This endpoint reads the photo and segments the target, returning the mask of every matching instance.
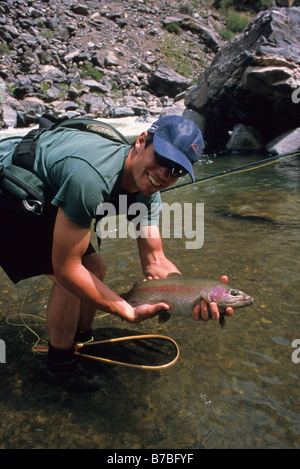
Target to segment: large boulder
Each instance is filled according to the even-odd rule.
[[[165,96],[174,97],[180,93],[185,90],[192,84],[192,80],[188,79],[172,70],[168,68],[164,67],[160,67],[151,72],[149,78],[149,88],[159,96]]]
[[[232,130],[237,123],[256,128],[260,133],[264,144],[283,133],[296,128],[300,126],[300,105],[297,100],[292,98],[300,86],[300,7],[279,8],[261,12],[241,35],[237,36],[231,40],[219,51],[211,65],[201,74],[197,83],[186,96],[185,103],[187,107],[203,115],[206,119],[205,136],[208,148],[213,150],[225,148],[228,138],[228,131]]]

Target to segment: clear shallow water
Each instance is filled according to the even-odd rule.
[[[226,177],[164,194],[162,200],[172,203],[176,201],[205,203],[204,246],[199,250],[185,249],[185,239],[172,238],[164,241],[165,251],[183,273],[218,278],[223,274],[228,275],[231,284],[245,290],[256,298],[255,305],[238,311],[227,321],[223,332],[216,322],[196,323],[191,319],[173,317],[164,325],[158,325],[155,319],[136,325],[126,325],[114,317],[98,315],[95,321],[96,337],[101,338],[101,328],[128,329],[138,333],[159,333],[174,338],[180,347],[180,358],[174,366],[163,371],[144,371],[115,367],[98,367],[104,382],[99,392],[88,395],[69,394],[40,383],[37,378],[38,359],[30,351],[37,338],[27,329],[10,324],[20,322],[19,311],[23,313],[23,318],[42,339],[48,338],[43,319],[51,282],[41,277],[12,286],[1,271],[0,278],[0,338],[6,341],[7,364],[0,363],[1,382],[0,393],[0,448],[82,448],[117,449],[278,448],[300,448],[300,365],[292,362],[292,340],[300,338],[299,285],[300,274],[299,259],[300,229],[299,160],[295,156],[260,169]],[[106,282],[118,292],[125,291],[141,276],[135,240],[108,240],[103,241],[103,254],[109,266]],[[196,168],[196,178],[260,159],[263,155],[238,155],[211,159]]]

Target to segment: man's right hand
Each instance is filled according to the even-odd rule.
[[[131,307],[132,311],[128,311],[126,315],[123,319],[129,322],[134,323],[138,323],[144,320],[152,318],[156,316],[159,312],[163,311],[167,311],[170,307],[167,303],[161,302],[162,303],[152,304],[142,304],[136,307]]]

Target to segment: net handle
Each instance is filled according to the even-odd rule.
[[[95,342],[84,344],[79,344],[75,345],[75,355],[77,355],[89,359],[99,361],[106,363],[128,367],[133,368],[147,370],[156,370],[165,369],[175,364],[179,357],[179,348],[176,342],[172,339],[166,336],[152,334],[146,335],[138,335],[108,339],[103,340]],[[86,354],[80,353],[79,351],[82,346],[87,347],[93,345],[109,343],[125,341],[140,339],[150,339],[152,338],[156,338],[165,340],[169,341],[174,345],[176,350],[176,354],[175,358],[171,361],[165,364],[161,365],[139,365],[122,362],[101,357],[97,357]],[[31,350],[35,353],[44,353],[48,352],[48,346],[39,345],[35,345]]]

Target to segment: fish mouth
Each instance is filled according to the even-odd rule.
[[[227,305],[228,307],[237,308],[245,306],[249,306],[253,304],[254,303],[254,299],[253,298],[249,296],[250,297],[242,298],[238,299],[234,298],[230,300],[229,300]]]
[[[155,186],[156,187],[160,187],[163,185],[161,184],[148,173],[147,174],[148,179],[151,183],[151,184]]]

